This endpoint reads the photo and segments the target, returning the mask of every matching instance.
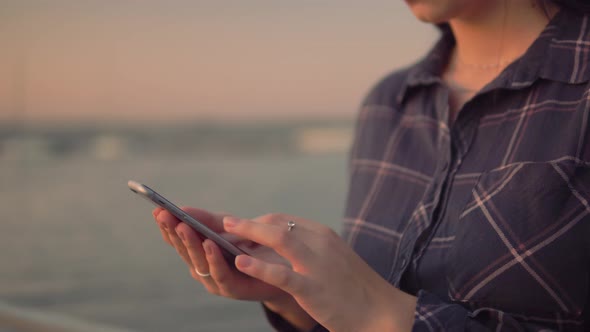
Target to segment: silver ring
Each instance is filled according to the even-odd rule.
[[[199,276],[204,277],[209,277],[211,276],[210,273],[202,273],[196,268],[195,267],[195,271]]]
[[[288,227],[288,231],[291,231],[292,229],[295,225],[296,224],[292,221],[288,221],[287,225]]]

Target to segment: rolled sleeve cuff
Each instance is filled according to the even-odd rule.
[[[271,325],[276,331],[281,332],[303,332],[298,329],[287,321],[281,316],[270,310],[266,306],[262,305],[265,314],[267,319]],[[307,332],[328,332],[325,328],[319,324],[317,325]]]
[[[415,311],[415,319],[412,331],[415,332],[448,330],[450,327],[454,330],[462,331],[465,329],[469,311],[460,305],[455,303],[444,302],[435,295],[421,289],[417,295],[418,300]]]

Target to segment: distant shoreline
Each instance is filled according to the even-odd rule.
[[[158,126],[100,125],[83,124],[59,127],[42,125],[14,127],[0,124],[0,160],[27,160],[81,157],[102,160],[156,156],[185,156],[196,155],[203,156],[226,155],[242,156],[261,155],[325,154],[346,152],[351,142],[353,133],[353,122],[349,120],[315,121],[314,120],[267,123],[226,124],[214,123],[183,124]]]

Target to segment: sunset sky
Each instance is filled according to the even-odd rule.
[[[433,28],[417,21],[401,0],[123,0],[116,1],[98,0],[3,0],[0,21],[0,123],[128,122],[243,121],[282,120],[296,118],[351,117],[368,89],[382,76],[394,69],[414,61],[430,47],[437,34]]]

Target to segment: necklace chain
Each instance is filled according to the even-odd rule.
[[[512,62],[512,60],[505,60],[490,64],[480,64],[468,63],[463,61],[457,56],[456,55],[455,59],[458,64],[462,66],[474,69],[486,70],[495,69],[501,66],[508,64]]]
[[[502,27],[501,34],[500,43],[497,56],[497,62],[490,64],[482,64],[468,63],[459,58],[458,54],[459,53],[455,52],[455,59],[456,63],[462,66],[474,69],[485,70],[497,69],[512,62],[514,59],[505,60],[501,60],[502,54],[504,50],[504,43],[505,33],[507,22],[507,1],[505,0],[503,2],[503,10]]]
[[[458,65],[465,67],[482,71],[490,70],[494,70],[498,71],[503,66],[510,63],[515,59],[505,60],[501,60],[502,55],[504,48],[504,41],[507,18],[507,1],[503,0],[503,13],[501,37],[496,62],[492,64],[482,64],[468,63],[461,60],[458,55],[455,48],[454,56],[452,56],[453,60],[451,62],[451,68],[456,67]],[[476,89],[467,87],[462,84],[457,82],[451,75],[447,75],[446,81],[450,88],[456,91],[456,93],[465,94],[475,93]]]

